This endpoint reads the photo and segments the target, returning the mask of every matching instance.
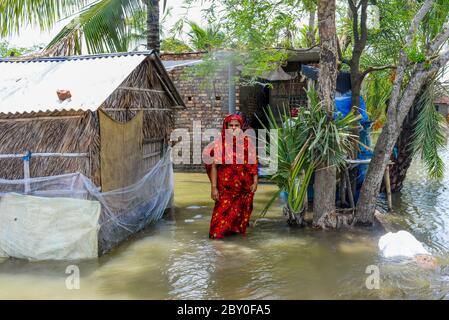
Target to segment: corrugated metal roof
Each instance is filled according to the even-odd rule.
[[[166,70],[170,70],[177,67],[182,67],[189,66],[203,62],[203,60],[163,60],[162,62]]]
[[[437,104],[442,104],[449,105],[449,96],[447,95],[442,95],[435,99],[434,103]]]
[[[126,78],[151,52],[133,52],[127,53],[81,56],[42,58],[30,60],[0,59],[0,113],[15,113],[34,112],[52,110],[96,110],[107,98]],[[72,97],[64,101],[59,101],[56,90],[70,90]]]

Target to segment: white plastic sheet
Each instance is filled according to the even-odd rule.
[[[10,193],[1,198],[0,205],[0,247],[6,256],[36,260],[67,259],[74,260],[78,259],[93,258],[98,257],[98,222],[101,210],[100,202],[98,201],[64,198],[48,198]]]
[[[378,243],[379,249],[382,255],[387,258],[399,257],[403,257],[412,258],[416,255],[421,254],[429,255],[430,253],[423,247],[422,243],[417,240],[413,235],[406,231],[402,230],[395,233],[390,232],[384,235],[380,238]]]
[[[173,193],[173,172],[170,148],[158,163],[136,183],[128,187],[103,193],[84,175],[77,173],[48,177],[33,178],[25,180],[0,180],[0,255],[20,258],[44,260],[49,259],[59,259],[66,260],[91,258],[106,253],[121,242],[142,229],[149,224],[160,219],[165,211],[170,205]],[[25,189],[30,191],[25,195]]]

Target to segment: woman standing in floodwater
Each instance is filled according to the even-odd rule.
[[[242,128],[244,121],[240,115],[233,114],[225,117],[221,134],[221,138],[217,139],[204,150],[205,156],[213,159],[212,164],[206,165],[207,173],[211,182],[211,197],[215,202],[210,226],[209,237],[215,239],[222,238],[229,233],[239,233],[244,235],[249,222],[253,207],[253,197],[257,189],[258,179],[257,159],[255,146],[249,137],[243,134]]]

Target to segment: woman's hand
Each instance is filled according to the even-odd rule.
[[[217,201],[219,200],[219,195],[218,188],[215,186],[213,186],[211,192],[211,196],[212,200]]]
[[[251,185],[250,189],[252,193],[255,193],[257,189],[257,182],[255,182]]]
[[[256,192],[258,183],[258,177],[259,176],[255,175],[253,177],[253,183],[250,188],[251,192],[254,193]]]

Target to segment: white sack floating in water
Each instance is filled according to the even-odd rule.
[[[379,239],[378,246],[381,252],[382,256],[387,258],[398,257],[405,257],[412,258],[418,255],[422,254],[427,255],[431,254],[423,247],[422,243],[417,240],[413,235],[406,231],[402,230],[395,233],[390,232],[384,235]]]

